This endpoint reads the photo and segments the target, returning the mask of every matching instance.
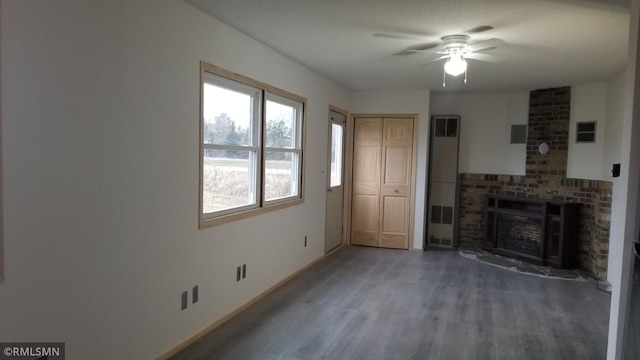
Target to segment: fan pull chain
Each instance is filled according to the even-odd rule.
[[[464,84],[466,85],[467,81],[467,71],[465,70]]]
[[[443,68],[443,87],[446,87],[446,72]]]

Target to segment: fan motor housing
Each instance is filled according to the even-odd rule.
[[[454,49],[460,49],[465,48],[468,44],[469,36],[465,35],[449,35],[441,38],[443,42],[443,47],[445,50]]]

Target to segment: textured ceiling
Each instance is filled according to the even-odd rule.
[[[528,90],[609,80],[625,70],[629,23],[629,1],[543,0],[394,0],[262,0],[184,0],[203,11],[275,49],[351,90],[429,89],[445,92],[492,92]],[[496,38],[504,40],[505,44],[486,53],[504,57],[504,62],[492,63],[469,60],[467,85],[463,84],[462,76],[454,78],[447,75],[447,88],[442,87],[443,61],[421,65],[439,56],[434,52],[398,56],[393,54],[409,46],[440,41],[443,35],[457,34],[482,25],[492,26],[492,30],[471,35],[470,43]],[[376,33],[399,34],[412,39],[397,39],[374,37]]]

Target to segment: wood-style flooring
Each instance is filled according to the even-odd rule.
[[[606,358],[609,305],[609,295],[596,289],[595,283],[542,278],[513,272],[460,256],[456,251],[435,251],[417,252],[348,246],[337,251],[175,355],[172,359],[258,359],[263,360],[370,359],[506,359],[582,360]]]

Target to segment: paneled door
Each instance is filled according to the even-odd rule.
[[[351,239],[352,244],[380,247],[408,249],[412,211],[411,212],[412,201],[413,155],[414,118],[375,118],[357,117],[354,121],[353,185]]]
[[[352,212],[351,230],[352,228],[351,241],[353,245],[379,246],[379,226],[380,180],[382,137],[382,118],[354,118],[353,183]]]
[[[384,119],[383,126],[381,176],[381,200],[380,247],[391,248],[399,248],[408,249],[410,216],[412,164],[413,130],[413,119],[401,118]]]
[[[329,174],[327,187],[326,199],[325,252],[329,252],[337,247],[342,243],[343,227],[344,183],[344,159],[346,115],[333,111],[329,111],[329,118],[328,173]]]

